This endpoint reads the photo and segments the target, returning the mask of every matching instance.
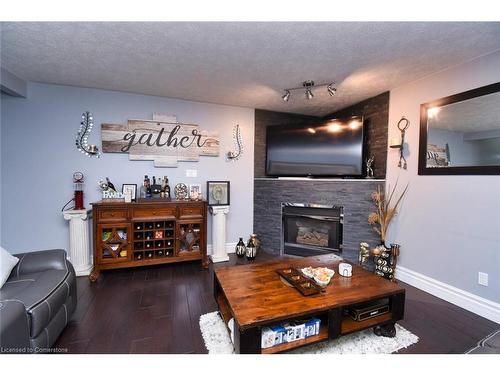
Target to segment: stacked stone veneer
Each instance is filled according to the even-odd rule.
[[[367,216],[374,208],[370,195],[379,186],[383,187],[385,181],[375,180],[292,180],[256,178],[254,184],[254,232],[258,234],[261,241],[262,250],[274,254],[280,254],[282,238],[281,202],[294,203],[310,203],[344,207],[343,248],[342,256],[346,259],[357,262],[359,242],[367,242],[372,246],[380,242],[378,235],[367,222]]]

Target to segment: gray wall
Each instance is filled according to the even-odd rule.
[[[409,183],[409,189],[400,211],[389,231],[389,241],[401,243],[401,254],[398,264],[411,270],[473,294],[500,303],[500,176],[419,176],[417,172],[418,158],[420,104],[425,103],[447,96],[500,81],[500,51],[435,74],[400,87],[391,91],[389,123],[394,124],[404,115],[411,121],[406,140],[409,145],[408,170],[397,169],[398,151],[389,149],[387,183],[393,185],[398,178],[400,188]],[[478,271],[489,273],[489,287],[478,285]],[[396,137],[400,131],[392,124],[389,129],[389,139]]]
[[[252,231],[254,109],[234,107],[101,90],[33,83],[29,83],[29,94],[27,99],[2,96],[1,111],[1,186],[2,246],[13,253],[58,247],[68,249],[68,223],[64,221],[61,212],[62,205],[71,198],[73,193],[72,178],[73,171],[82,171],[86,178],[85,191],[85,206],[90,207],[89,203],[101,199],[97,181],[107,175],[118,188],[124,183],[141,183],[144,175],[168,176],[172,187],[178,182],[202,184],[202,190],[205,195],[206,180],[231,180],[231,207],[228,217],[227,242],[236,242],[239,236],[247,237]],[[103,154],[100,159],[90,159],[79,152],[75,146],[75,138],[82,112],[86,110],[93,112],[96,126],[89,139],[93,143],[100,145],[100,124],[104,122],[125,123],[130,118],[150,119],[153,112],[176,114],[179,122],[194,122],[204,129],[219,132],[221,140],[221,155],[217,157],[202,157],[199,162],[183,162],[176,168],[153,168],[153,161],[129,161],[127,154]],[[242,160],[227,163],[223,154],[233,148],[232,129],[235,124],[240,124],[245,148]],[[186,169],[198,169],[198,178],[186,178]],[[209,218],[209,244],[211,239]]]

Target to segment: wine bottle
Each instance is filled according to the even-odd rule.
[[[162,189],[165,194],[165,198],[170,198],[170,188],[168,178],[167,176],[164,176],[163,186]]]

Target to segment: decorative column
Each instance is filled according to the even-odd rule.
[[[86,210],[69,210],[63,212],[64,219],[69,220],[70,230],[70,238],[69,259],[75,269],[76,276],[84,276],[89,275],[92,269],[92,263],[90,253],[88,227],[88,216]]]
[[[213,216],[212,227],[212,253],[210,257],[213,263],[228,261],[229,257],[226,251],[226,216],[229,211],[229,206],[210,206],[210,212]]]

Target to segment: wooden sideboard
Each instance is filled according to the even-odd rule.
[[[92,203],[93,219],[93,245],[94,267],[90,275],[92,281],[96,281],[102,270],[199,260],[204,268],[208,268],[207,251],[207,201],[193,201],[161,200],[152,199],[129,203],[100,201]]]

